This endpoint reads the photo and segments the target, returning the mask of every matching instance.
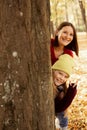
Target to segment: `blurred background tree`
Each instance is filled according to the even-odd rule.
[[[51,14],[51,21],[53,22],[54,30],[56,29],[56,28],[61,22],[66,21],[72,22],[76,28],[77,31],[82,32],[86,31],[87,33],[87,26],[86,22],[87,18],[87,0],[63,0],[59,1],[61,0],[57,0],[53,1],[55,0],[50,0]]]

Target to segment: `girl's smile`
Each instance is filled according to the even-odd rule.
[[[69,75],[64,72],[59,70],[55,70],[53,73],[53,79],[55,86],[58,86],[66,82],[69,76],[67,76]]]

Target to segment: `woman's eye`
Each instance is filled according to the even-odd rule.
[[[67,32],[66,31],[62,32],[66,34]]]
[[[73,34],[70,34],[70,36],[73,36]]]

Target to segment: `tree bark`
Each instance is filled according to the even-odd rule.
[[[0,130],[54,130],[54,110],[53,95],[53,91],[51,85],[51,74],[50,51],[50,5],[49,1],[45,0],[1,0],[0,3]]]
[[[87,26],[86,17],[85,8],[82,1],[79,1],[79,5],[80,7],[83,20],[83,21],[85,25],[85,29],[87,33]]]

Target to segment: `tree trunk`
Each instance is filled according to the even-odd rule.
[[[86,33],[87,31],[87,25],[86,18],[85,7],[83,6],[83,2],[81,1],[79,1],[79,5],[80,7],[83,20],[83,21],[85,25]]]
[[[50,50],[50,5],[48,0],[1,0],[0,3],[0,130],[54,130],[54,118],[53,95],[53,91],[51,85],[51,75]]]

